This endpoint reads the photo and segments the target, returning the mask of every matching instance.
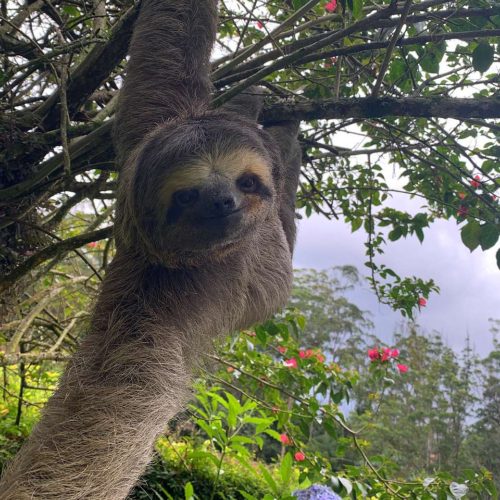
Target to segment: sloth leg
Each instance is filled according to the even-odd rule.
[[[274,139],[279,149],[282,162],[282,170],[279,175],[280,217],[291,252],[293,252],[296,232],[295,219],[295,210],[296,194],[300,172],[302,156],[300,145],[297,139],[300,121],[287,121],[267,128],[265,129]]]
[[[257,121],[264,104],[264,99],[267,91],[261,87],[255,86],[251,86],[240,93],[222,106],[222,109],[230,111],[250,119]]]

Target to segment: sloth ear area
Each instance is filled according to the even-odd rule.
[[[262,87],[252,86],[243,91],[239,94],[223,105],[221,109],[235,113],[240,116],[243,116],[252,120],[257,121],[264,105],[264,101],[268,91]]]

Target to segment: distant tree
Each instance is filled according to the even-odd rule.
[[[481,363],[483,371],[483,383],[477,411],[477,419],[471,428],[467,442],[468,451],[472,457],[472,467],[482,466],[491,471],[498,487],[500,487],[500,371],[500,343],[498,336],[500,329],[500,320],[492,321],[492,331],[494,335],[493,349]]]
[[[457,473],[467,465],[466,453],[464,442],[467,436],[468,426],[474,416],[476,373],[477,361],[470,352],[465,351],[465,360],[444,344],[439,333],[422,334],[415,324],[410,324],[407,333],[395,335],[394,344],[400,352],[399,362],[409,367],[402,377],[379,378],[379,383],[386,387],[382,393],[376,393],[374,382],[360,383],[356,392],[357,415],[353,414],[353,420],[358,427],[366,425],[364,435],[370,443],[370,452],[382,455],[395,463],[402,474],[408,477],[442,470]]]
[[[325,271],[319,271],[312,269],[299,269],[295,271],[294,284],[290,305],[295,307],[302,312],[306,320],[304,331],[301,340],[305,347],[319,347],[345,363],[348,359],[359,358],[364,356],[366,342],[371,335],[370,331],[373,326],[369,318],[369,313],[362,310],[348,299],[347,293],[361,283],[358,271],[353,266],[341,266]]]

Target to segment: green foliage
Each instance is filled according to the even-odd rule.
[[[241,499],[245,498],[241,491],[262,499],[270,490],[266,482],[257,474],[249,474],[247,468],[242,466],[235,460],[230,457],[224,457],[222,474],[210,459],[204,459],[200,447],[181,442],[172,443],[163,438],[157,444],[157,456],[140,483],[131,494],[130,498],[136,500],[148,500],[152,498],[165,499],[173,499],[190,498],[202,500],[213,498],[214,500]]]
[[[207,371],[196,385],[196,396],[185,415],[174,422],[169,438],[160,438],[157,447],[158,457],[131,498],[289,500],[294,491],[317,483],[330,486],[344,498],[388,499],[393,498],[496,498],[496,486],[487,466],[499,474],[495,459],[498,382],[498,348],[481,364],[468,349],[461,360],[435,336],[422,336],[415,327],[395,337],[397,349],[386,348],[371,334],[364,314],[341,295],[358,280],[353,268],[343,268],[331,273],[299,272],[293,301],[312,311],[310,329],[296,309],[289,309],[274,319],[222,342]],[[14,452],[38,416],[39,390],[25,388],[20,425],[16,425],[21,374],[27,387],[53,386],[59,373],[48,362],[19,373],[19,367],[9,368],[9,385],[2,411],[5,415],[0,432],[4,451],[0,458],[3,462]],[[473,381],[480,376],[485,379],[483,399],[476,399],[472,393]],[[327,318],[331,311],[345,312],[346,321],[339,324]],[[466,425],[478,405],[478,418],[471,430]]]
[[[405,355],[393,351],[391,356],[367,363],[366,353],[351,362],[357,369],[348,369],[324,355],[320,349],[303,346],[298,341],[300,317],[290,310],[277,320],[261,326],[259,335],[253,331],[241,332],[237,338],[225,342],[218,351],[225,354],[213,358],[223,365],[197,386],[197,402],[190,407],[197,430],[182,434],[183,444],[173,444],[164,440],[160,444],[161,456],[175,453],[185,472],[176,491],[179,496],[185,480],[193,485],[195,498],[216,498],[219,493],[229,498],[259,499],[288,499],[293,491],[314,483],[328,484],[344,497],[395,498],[458,498],[497,494],[491,475],[485,468],[458,471],[449,460],[457,453],[453,447],[464,443],[464,425],[470,406],[470,370],[462,375],[453,353],[435,338],[428,339],[414,332],[397,340]],[[417,463],[427,445],[428,433],[440,439],[439,457],[450,465],[450,474],[445,468],[439,472],[427,462]],[[237,492],[232,478],[233,467],[241,468],[250,485]],[[354,399],[358,414],[348,423],[341,407]],[[195,470],[212,471],[202,482],[186,473]],[[402,359],[410,365],[410,371],[402,374],[400,369]],[[256,494],[254,481],[260,481],[262,488]],[[395,483],[389,479],[396,472],[399,480]],[[158,490],[159,498],[171,498]],[[452,422],[458,422],[461,426],[457,431]],[[228,477],[231,485],[221,482]]]

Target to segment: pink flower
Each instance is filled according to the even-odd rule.
[[[285,367],[292,368],[297,368],[298,366],[297,361],[295,358],[291,358],[289,359],[284,361],[283,364]]]
[[[473,180],[470,181],[470,184],[473,188],[478,189],[481,183],[481,179],[480,175],[475,175],[473,179]]]
[[[306,357],[306,352],[302,350],[299,350],[299,356],[302,360],[303,359]]]
[[[368,351],[368,355],[371,361],[375,361],[375,360],[380,358],[379,348],[374,348],[374,349],[371,349]]]
[[[306,458],[304,453],[300,451],[299,451],[294,454],[294,456],[295,460],[300,462],[305,460],[305,458]]]
[[[284,354],[287,350],[287,348],[283,346],[278,346],[277,350],[282,354]]]
[[[257,28],[259,29],[263,29],[264,25],[263,24],[259,19],[256,23]]]
[[[391,357],[393,358],[397,358],[399,356],[400,352],[398,349],[393,349],[391,353]]]
[[[427,300],[425,298],[421,297],[418,300],[418,305],[421,307],[425,307],[427,304]]]
[[[316,356],[316,357],[318,361],[318,362],[323,363],[325,361],[325,357],[322,353],[318,353]]]
[[[90,242],[85,245],[89,248],[96,248],[98,244],[97,242]]]
[[[391,349],[386,347],[386,348],[383,349],[383,351],[381,359],[382,362],[388,361],[388,360],[391,356],[392,351]]]
[[[227,372],[230,373],[234,372],[235,368],[234,370],[234,367],[230,366],[228,367],[227,368]]]
[[[330,0],[329,2],[325,4],[325,10],[330,13],[334,11],[335,10],[337,5],[337,1],[335,0]]]
[[[404,373],[408,372],[408,366],[403,364],[397,364],[397,367],[400,373]]]
[[[284,445],[288,445],[291,444],[291,441],[287,434],[283,433],[280,436],[280,440]]]

